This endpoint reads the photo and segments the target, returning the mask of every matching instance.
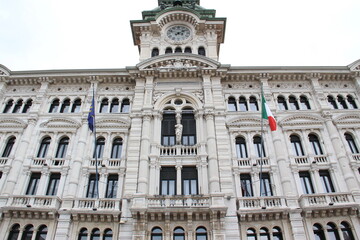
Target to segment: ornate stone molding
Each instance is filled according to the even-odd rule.
[[[25,122],[19,119],[15,118],[0,118],[0,129],[4,129],[3,131],[7,130],[6,129],[10,130],[11,129],[23,129],[28,125]]]
[[[60,128],[75,129],[79,128],[81,125],[79,122],[72,119],[66,118],[53,118],[49,120],[41,124],[40,123],[40,127],[45,128]]]

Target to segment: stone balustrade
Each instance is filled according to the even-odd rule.
[[[47,159],[43,158],[35,158],[31,159],[31,165],[34,166],[41,166],[45,165],[52,166],[63,166],[65,165],[67,160],[63,158],[51,158]]]
[[[325,164],[329,163],[329,160],[327,155],[317,155],[315,156],[298,156],[292,157],[292,161],[294,164],[301,165],[305,165],[313,163],[314,164]]]
[[[159,146],[160,154],[162,156],[192,156],[197,154],[198,152],[199,145],[186,146],[182,145],[176,145],[172,146]]]
[[[264,207],[269,208],[283,208],[287,207],[286,199],[284,197],[270,196],[268,197],[247,197],[239,198],[238,200],[239,206],[239,210],[259,209]]]
[[[238,165],[239,166],[243,167],[250,166],[248,167],[253,166],[259,165],[258,166],[262,165],[265,166],[269,166],[270,164],[270,159],[268,157],[264,157],[262,158],[257,158],[253,159],[249,158],[240,158],[236,160]]]
[[[97,166],[106,165],[104,166],[111,167],[119,167],[125,164],[125,160],[123,159],[98,159],[97,162]],[[94,159],[90,159],[90,163],[89,163],[91,167],[95,167],[96,165],[96,160]]]
[[[360,163],[360,154],[352,154],[353,160],[355,161],[359,161]]]
[[[41,208],[54,209],[58,210],[59,209],[61,205],[61,201],[58,197],[54,196],[22,196],[18,195],[20,196],[13,196],[9,197],[9,198],[6,205],[12,207],[26,207],[31,208],[29,207],[37,208]]]
[[[102,210],[116,211],[120,211],[121,207],[120,205],[122,200],[118,199],[93,199],[85,198],[83,199],[75,199],[73,204],[73,208],[76,209],[87,210],[85,209],[91,210],[95,209]]]
[[[9,159],[4,157],[1,157],[0,160],[0,167],[2,165],[6,165],[7,164]]]
[[[166,207],[170,208],[175,207],[182,207],[186,208],[191,207],[210,207],[210,197],[198,196],[156,196],[158,197],[153,197],[147,198],[147,205],[149,208]]]
[[[322,194],[310,194],[302,195],[299,200],[300,205],[302,208],[307,207],[319,206],[340,205],[344,204],[345,205],[350,203],[354,203],[354,201],[353,196],[349,193],[326,193]]]

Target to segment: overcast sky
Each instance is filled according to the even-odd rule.
[[[12,70],[71,69],[117,68],[137,65],[139,56],[137,47],[133,43],[129,21],[141,19],[141,11],[154,9],[157,5],[158,0],[0,0],[0,63]],[[225,43],[221,46],[219,62],[236,66],[346,66],[360,58],[360,0],[239,0],[201,0],[201,6],[217,10],[217,17],[227,17]]]

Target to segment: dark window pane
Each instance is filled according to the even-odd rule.
[[[192,49],[190,47],[186,47],[184,52],[187,53],[192,53]]]
[[[31,174],[28,186],[26,193],[26,195],[35,195],[36,193],[39,181],[40,181],[41,173],[31,173]]]
[[[240,111],[248,111],[248,107],[247,105],[246,98],[244,97],[240,97],[239,102],[239,107]]]
[[[50,195],[53,196],[57,194],[57,192],[61,176],[61,174],[59,173],[51,173],[49,180],[49,182],[46,195]]]
[[[118,175],[116,174],[110,174],[112,175],[108,175],[107,185],[106,192],[106,198],[116,198],[117,194],[118,182]]]
[[[46,240],[47,232],[48,230],[46,226],[44,225],[42,225],[37,232],[35,240]]]
[[[197,195],[198,193],[198,178],[197,171],[196,167],[183,167],[182,170],[182,189],[183,187],[182,195]]]
[[[130,109],[130,103],[129,99],[123,99],[121,107],[121,112],[124,113],[128,113]]]
[[[60,103],[59,99],[54,99],[50,107],[49,112],[50,113],[54,113],[58,112],[59,107]]]
[[[13,109],[13,113],[19,113],[21,109],[23,104],[23,100],[19,99],[21,100],[18,100]]]
[[[347,133],[344,134],[344,135],[350,149],[353,154],[355,154],[359,153],[359,151],[353,138],[352,135],[351,135]]]
[[[78,240],[87,240],[88,232],[86,228],[82,228],[79,233]]]
[[[338,104],[339,109],[348,109],[345,99],[341,96],[339,95],[337,98],[339,105]]]
[[[303,192],[306,194],[312,194],[314,193],[314,189],[312,183],[311,177],[309,172],[305,171],[301,172],[299,172],[299,174],[302,186]]]
[[[119,108],[120,104],[118,99],[116,98],[112,100],[110,109],[110,113],[117,113],[119,112]]]
[[[335,189],[332,182],[330,174],[328,170],[320,170],[319,173],[324,190],[324,191],[328,193],[335,192]]]
[[[348,95],[347,98],[347,100],[349,104],[349,109],[357,109],[357,105],[354,99],[351,95]]]
[[[17,240],[20,232],[20,228],[19,224],[16,224],[12,226],[11,230],[7,239],[8,240]]]
[[[228,110],[231,111],[237,111],[236,101],[235,98],[231,97],[228,99]]]
[[[21,240],[31,240],[32,238],[32,234],[33,236],[34,229],[32,225],[27,225],[24,230],[22,236]]]
[[[173,48],[168,47],[167,49],[166,47],[165,54],[169,54],[173,52],[172,49]]]
[[[73,104],[71,112],[73,113],[77,113],[80,112],[81,104],[81,99],[76,99]]]
[[[290,109],[293,110],[299,110],[299,106],[297,101],[295,97],[291,96],[289,98]]]
[[[162,167],[160,173],[160,195],[175,195],[176,193],[176,171],[175,167]]]
[[[243,198],[244,197],[251,197],[255,196],[253,194],[252,182],[250,174],[240,174],[241,188]]]
[[[121,138],[118,138],[114,139],[112,147],[111,156],[112,159],[119,159],[121,158],[122,148],[122,140]]]
[[[261,137],[259,136],[255,136],[253,139],[254,148],[255,148],[256,155],[259,159],[262,155],[262,157],[266,157],[266,153],[265,151],[264,144],[262,144]],[[261,147],[262,145],[262,149]]]
[[[257,111],[259,110],[258,105],[257,99],[254,97],[250,97],[250,102],[249,100],[250,106],[251,111]]]
[[[69,99],[65,99],[62,104],[60,111],[60,113],[68,113],[70,109],[70,101]]]
[[[204,56],[206,56],[206,52],[204,47],[199,47],[198,50],[198,54]]]
[[[60,140],[56,154],[55,158],[65,158],[69,142],[69,138],[67,137],[65,137]]]
[[[5,157],[9,157],[10,154],[13,147],[15,143],[16,138],[14,137],[10,137],[12,138],[9,138],[5,147],[4,151],[2,155],[2,157],[7,158]]]
[[[105,143],[105,138],[101,137],[97,139],[96,144],[95,150],[93,156],[93,158],[98,157],[96,158],[101,159],[103,156],[104,149]]]
[[[40,146],[37,156],[39,158],[45,158],[49,147],[50,146],[51,138],[49,137],[47,137],[43,139],[40,145]]]
[[[158,48],[154,48],[152,51],[151,57],[154,57],[159,55],[159,49]]]
[[[287,104],[285,98],[281,96],[278,96],[277,101],[278,99],[278,104],[279,110],[288,110]]]
[[[13,105],[13,100],[9,100],[5,106],[4,111],[3,109],[3,113],[9,113]]]
[[[162,125],[162,145],[166,146],[170,146],[175,145],[175,126],[176,124],[175,113],[171,111],[172,112],[166,112],[163,114]]]
[[[30,109],[30,108],[32,105],[32,99],[29,99],[26,103],[22,111],[22,113],[28,113]]]
[[[89,177],[88,187],[86,197],[90,198],[94,198],[97,197],[97,184],[98,184],[96,180],[97,180],[96,175],[97,174],[91,174]]]
[[[100,111],[98,112],[103,113],[108,113],[109,103],[107,98],[104,98],[101,103],[100,107]]]
[[[314,154],[317,155],[322,155],[323,153],[319,140],[317,136],[313,134],[309,134],[309,141],[312,148]]]
[[[247,158],[248,156],[247,152],[246,143],[245,139],[242,137],[237,137],[236,140],[236,146],[237,158]]]
[[[182,144],[185,145],[195,145],[196,143],[196,123],[193,112],[183,111],[181,121],[182,126],[183,124],[182,139]]]
[[[260,177],[261,185],[261,192],[260,196],[271,196],[273,195],[270,177],[271,176],[267,173],[262,173]]]
[[[293,152],[294,155],[297,156],[304,156],[304,152],[302,147],[301,142],[299,137],[295,135],[291,135],[290,138],[292,148]]]
[[[355,240],[355,239],[349,224],[346,222],[341,222],[341,223],[340,227],[343,235],[344,240]]]

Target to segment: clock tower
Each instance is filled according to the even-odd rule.
[[[168,54],[193,54],[205,56],[213,60],[218,61],[220,44],[224,42],[225,27],[226,23],[226,18],[219,18],[215,17],[216,10],[210,9],[206,9],[200,6],[200,0],[158,0],[158,7],[149,11],[143,11],[142,16],[142,20],[135,20],[131,21],[131,25],[134,44],[139,47],[140,62],[159,55]]]

